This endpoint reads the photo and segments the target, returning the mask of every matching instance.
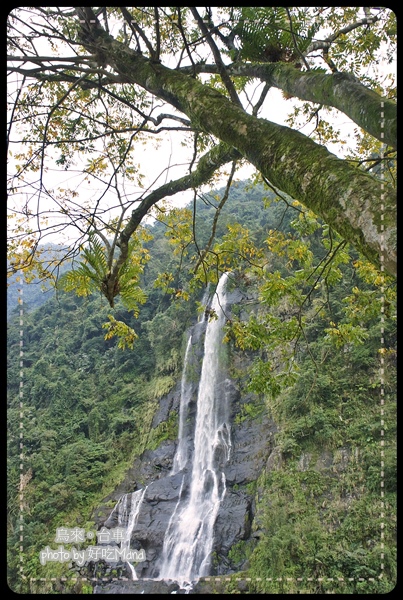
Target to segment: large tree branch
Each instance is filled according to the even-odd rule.
[[[249,115],[217,91],[179,72],[151,62],[139,54],[129,49],[103,32],[98,38],[111,66],[120,74],[179,109],[189,117],[193,125],[212,134],[225,143],[234,147],[275,185],[310,208],[350,242],[370,260],[379,266],[383,259],[386,270],[396,273],[396,230],[395,215],[396,203],[394,191],[386,184],[339,159],[325,148],[298,132],[272,122]]]
[[[327,74],[313,71],[302,72],[290,65],[282,63],[269,64],[249,65],[248,74],[254,75],[289,94],[305,100],[334,107],[344,113],[363,129],[381,141],[393,147],[397,146],[397,107],[395,102],[383,97],[361,84],[354,76],[344,73]]]
[[[245,77],[255,77],[266,83],[300,99],[333,107],[341,111],[360,127],[380,141],[394,148],[397,146],[397,106],[395,102],[379,95],[362,84],[355,78],[349,74],[339,73],[328,74],[316,71],[302,72],[287,63],[243,63],[233,64],[225,67],[227,75]],[[189,67],[185,67],[178,70],[183,74],[206,73],[220,73],[217,65],[196,64]],[[27,76],[33,76],[41,79],[58,80],[58,75],[41,74],[41,70],[47,70],[52,67],[42,67],[42,69],[23,69],[15,67],[10,69]],[[102,75],[106,75],[101,84],[130,82],[131,77],[118,76],[102,71]],[[83,69],[75,69],[80,72],[93,73],[100,73],[100,70]],[[74,81],[72,76],[62,74],[59,79]],[[86,82],[82,85],[97,87],[98,83]],[[30,61],[41,63],[40,58]]]
[[[391,100],[382,97],[362,84],[352,75],[344,73],[338,73],[328,74],[316,71],[302,72],[291,65],[279,62],[280,63],[243,63],[233,64],[227,67],[228,74],[232,76],[252,76],[266,82],[270,85],[300,99],[333,107],[341,111],[363,129],[379,140],[395,148],[397,144],[397,104]],[[217,73],[216,65],[206,65],[196,65],[196,72]],[[181,72],[186,73],[189,68],[182,68]]]
[[[122,231],[117,242],[117,246],[121,249],[119,255],[114,263],[111,271],[106,278],[104,282],[104,293],[108,300],[113,306],[113,299],[115,294],[116,288],[115,284],[118,279],[120,270],[128,256],[128,247],[130,238],[139,226],[142,220],[152,207],[163,198],[171,196],[191,188],[195,188],[209,181],[218,168],[232,160],[242,157],[237,150],[225,144],[219,144],[200,158],[196,170],[191,173],[177,180],[169,182],[155,190],[142,200],[139,205],[132,212],[130,220]]]
[[[82,62],[86,63],[90,60],[96,59],[96,56],[92,55],[79,55],[67,57],[40,56],[36,55],[32,55],[24,54],[23,56],[19,56],[7,55],[7,61],[14,62],[31,62],[37,64],[43,65],[44,62],[49,62],[53,65],[55,62],[82,63]],[[65,64],[62,68],[66,68]]]

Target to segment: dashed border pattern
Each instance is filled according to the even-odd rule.
[[[19,312],[19,324],[20,328],[19,335],[19,399],[20,418],[19,427],[20,431],[19,436],[20,462],[19,468],[20,472],[19,499],[19,529],[20,533],[19,540],[20,544],[19,549],[19,555],[20,565],[19,570],[23,578],[25,579],[23,563],[24,559],[23,534],[24,527],[23,512],[23,488],[24,476],[23,472],[24,468],[24,444],[23,419],[24,415],[23,410],[23,388],[24,382],[23,378],[24,372],[24,365],[23,358],[24,354],[23,345],[24,341],[23,338],[24,332],[23,327],[24,323],[23,316],[23,275],[21,274],[20,279],[20,283],[18,299],[18,303],[20,307]]]
[[[297,582],[342,582],[363,581],[374,582],[384,576],[384,531],[385,527],[384,518],[384,411],[385,398],[384,381],[384,312],[385,308],[384,289],[384,187],[384,153],[386,147],[383,143],[381,150],[381,171],[380,175],[382,192],[381,197],[381,240],[380,255],[382,280],[381,291],[381,308],[380,371],[380,404],[381,428],[380,455],[381,479],[380,483],[381,507],[380,516],[382,520],[380,525],[381,555],[380,575],[376,578],[311,577],[301,577],[295,578],[289,577],[281,578],[247,577],[243,578],[235,577],[201,577],[198,581],[214,582],[215,583],[237,581]],[[27,580],[27,576],[24,573],[24,514],[23,492],[24,486],[24,426],[23,422],[24,412],[23,398],[24,376],[24,338],[23,274],[21,275],[18,300],[20,308],[19,313],[19,324],[20,328],[19,335],[19,400],[20,418],[19,427],[20,431],[19,438],[20,460],[19,513],[19,529],[20,533],[19,540],[20,544],[19,548],[20,572],[22,579]],[[67,581],[74,583],[81,581],[102,582],[133,581],[127,577],[112,578],[108,577],[100,578],[81,577],[71,578],[64,577],[56,578],[30,578],[29,582],[62,582]],[[384,129],[384,102],[381,102],[381,129]],[[381,131],[382,141],[385,133]],[[97,21],[90,20],[91,25]],[[80,23],[85,23],[85,20],[80,20]]]
[[[381,237],[381,251],[380,255],[382,280],[381,291],[381,313],[380,317],[381,323],[380,356],[380,405],[381,427],[381,440],[380,442],[381,448],[380,452],[381,456],[381,473],[380,489],[381,497],[381,511],[380,516],[382,520],[380,525],[381,529],[380,535],[381,541],[380,545],[381,547],[381,576],[383,576],[384,568],[384,531],[385,525],[384,520],[384,404],[385,400],[384,379],[384,351],[385,347],[384,336],[384,312],[385,308],[384,287],[384,208],[384,188],[385,184],[384,177],[384,160],[385,145],[383,144],[381,150],[381,191]],[[381,102],[381,129],[384,129],[384,102]],[[384,134],[381,130],[381,136],[383,142]]]

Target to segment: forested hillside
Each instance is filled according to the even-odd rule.
[[[192,207],[167,211],[152,225],[146,226],[142,250],[150,255],[138,282],[144,294],[137,319],[118,298],[113,310],[99,294],[79,296],[59,290],[43,306],[23,315],[23,371],[20,367],[20,315],[10,318],[8,337],[8,498],[9,584],[16,592],[62,591],[50,578],[67,577],[62,589],[91,594],[90,581],[75,581],[67,563],[39,564],[38,552],[53,542],[56,528],[66,526],[95,530],[92,511],[123,479],[135,457],[166,440],[177,438],[177,416],[150,428],[161,398],[178,383],[182,369],[186,328],[196,322],[205,284],[214,285],[222,271],[234,271],[239,288],[247,290],[252,303],[247,315],[243,309],[226,326],[226,343],[249,358],[247,370],[238,361],[232,365],[234,373],[241,371],[245,388],[264,398],[264,410],[278,425],[274,449],[263,471],[249,490],[255,497],[256,513],[251,536],[231,549],[230,556],[238,577],[251,579],[243,590],[234,578],[217,591],[236,593],[320,592],[338,590],[344,593],[388,592],[396,579],[395,522],[395,295],[392,280],[381,290],[377,270],[339,239],[337,234],[296,203],[281,200],[266,186],[243,182],[231,186],[229,203],[223,205],[217,223],[213,215],[225,194],[223,189],[198,197],[196,215],[196,245],[186,233],[192,230]],[[118,348],[119,337],[105,338],[109,314],[134,330],[133,347]],[[210,243],[210,251],[196,279],[191,277],[192,258]],[[237,420],[258,419],[263,407],[247,404]],[[20,514],[24,514],[24,579],[20,578]],[[24,285],[24,300],[29,304],[29,286]],[[21,453],[25,475],[20,479]],[[209,240],[213,228],[216,240]]]
[[[20,506],[18,499],[20,453],[18,448],[21,413],[19,405],[20,367],[20,308],[24,308],[23,326],[24,438],[24,470],[27,474],[24,486],[24,503],[27,519],[24,535],[24,552],[32,556],[32,567],[25,566],[37,578],[43,570],[36,559],[38,551],[48,544],[57,526],[80,519],[89,520],[91,512],[100,498],[116,484],[133,457],[148,446],[158,442],[148,430],[159,399],[173,387],[181,373],[183,353],[183,332],[198,316],[195,302],[201,299],[203,286],[187,301],[153,284],[159,272],[173,272],[169,289],[179,289],[187,284],[183,252],[173,253],[172,228],[158,221],[150,229],[154,238],[145,243],[152,257],[142,276],[142,285],[148,297],[137,319],[120,304],[112,312],[105,299],[97,294],[85,297],[59,291],[36,311],[27,311],[37,296],[38,284],[24,285],[24,305],[12,307],[13,298],[18,296],[18,282],[11,283],[12,292],[9,296],[9,308],[18,314],[10,319],[8,335],[9,502],[10,562],[12,587],[20,585],[18,574],[18,519]],[[283,209],[278,207],[271,213],[264,210],[261,190],[249,192],[249,202],[244,204],[245,186],[240,184],[232,193],[236,212],[258,231],[263,231],[281,217]],[[111,312],[134,329],[138,337],[132,350],[118,348],[116,340],[105,340],[105,325]],[[210,193],[200,205],[200,223],[207,233],[200,243],[205,245],[213,218],[212,205],[217,205],[216,193]],[[232,212],[224,209],[217,227],[217,236],[222,237],[227,230],[225,223],[236,220]],[[159,434],[162,439],[167,436],[175,439],[177,424],[172,423],[169,430]],[[185,222],[188,210],[171,213],[172,220]]]
[[[11,317],[13,313],[19,313],[19,298],[23,297],[24,307],[25,311],[31,311],[37,309],[53,296],[54,288],[50,281],[40,277],[39,275],[32,277],[30,283],[21,294],[21,279],[18,273],[14,273],[8,277],[7,298],[7,318]],[[62,248],[55,245],[50,244],[41,248],[41,253],[45,265],[49,263],[59,255]],[[69,261],[66,261],[54,268],[55,277],[64,272],[69,268]]]
[[[388,593],[396,584],[396,167],[397,161],[396,14],[389,7],[157,7],[19,7],[10,9],[7,22],[7,269],[10,283],[8,299],[8,558],[10,587],[17,593]],[[51,549],[63,542],[87,554],[85,559]],[[104,547],[113,531],[113,548]],[[94,556],[91,540],[100,544]]]

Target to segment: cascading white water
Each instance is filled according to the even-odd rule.
[[[118,517],[117,526],[125,529],[124,538],[121,542],[121,550],[125,549],[129,551],[130,547],[131,535],[136,524],[140,509],[147,487],[128,494],[124,494],[119,500],[110,514],[109,518],[111,518],[116,509],[118,512]],[[130,562],[127,562],[131,572],[133,580],[137,580],[136,572],[133,566]],[[130,498],[130,510],[128,510],[128,502]]]
[[[174,458],[171,474],[175,474],[185,467],[188,459],[188,455],[186,429],[186,425],[188,405],[191,398],[191,392],[192,388],[187,379],[186,373],[190,348],[191,348],[192,336],[190,336],[188,341],[184,360],[184,364],[181,383],[181,393],[178,438],[178,446]]]
[[[192,394],[192,384],[189,380],[187,372],[190,352],[192,344],[192,335],[190,335],[185,352],[184,363],[181,382],[181,390],[179,416],[178,444],[174,458],[171,473],[173,475],[185,468],[188,460],[188,441],[187,437],[188,433],[187,423],[188,419],[188,409]],[[202,306],[206,307],[208,301],[210,284],[207,284],[201,303]],[[199,324],[205,319],[205,311],[199,316]]]
[[[224,274],[220,279],[211,307],[218,317],[209,321],[205,334],[204,355],[199,386],[190,489],[189,497],[184,501],[179,500],[169,523],[164,540],[160,578],[177,580],[182,583],[191,581],[208,574],[213,544],[213,530],[220,504],[226,492],[225,475],[220,469],[229,458],[230,446],[230,431],[228,423],[229,409],[225,389],[225,371],[222,356],[223,347],[222,342],[225,319],[225,291],[228,275]]]

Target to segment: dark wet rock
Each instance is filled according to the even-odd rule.
[[[167,394],[160,399],[157,411],[153,418],[152,424],[152,428],[156,428],[159,424],[167,420],[168,420],[169,414],[172,410],[178,410],[180,401],[181,387],[179,381],[176,386]]]
[[[164,440],[156,450],[146,450],[141,457],[136,458],[132,466],[128,471],[122,483],[110,494],[104,498],[102,505],[96,508],[91,516],[98,528],[104,525],[113,509],[116,504],[123,495],[141,489],[153,482],[160,479],[169,474],[172,467],[174,454],[176,449],[176,442],[172,440]]]
[[[232,572],[231,565],[227,558],[230,550],[234,544],[251,536],[251,526],[253,519],[253,498],[244,490],[232,490],[233,486],[238,487],[254,481],[265,466],[271,451],[272,436],[276,429],[273,423],[265,417],[260,420],[245,421],[231,427],[231,448],[230,459],[224,469],[226,480],[226,492],[218,514],[214,529],[214,551],[216,556],[214,572],[220,574]],[[182,487],[182,500],[189,491],[189,472],[182,471],[172,476],[168,473],[149,483],[141,506],[136,527],[132,535],[131,548],[145,550],[146,560],[137,565],[136,572],[139,578],[158,578],[164,538],[170,519],[175,509]],[[137,474],[144,478],[155,473],[155,464],[171,464],[176,445],[168,442],[163,444],[155,451],[145,451]],[[95,593],[131,593],[122,591],[124,585],[112,587],[110,592],[100,591]],[[233,386],[234,401],[238,400],[239,394]],[[173,593],[167,591],[155,592],[146,591],[143,593]],[[163,457],[166,451],[169,458]],[[108,526],[115,526],[109,522]]]
[[[166,594],[179,593],[180,587],[177,582],[158,580],[150,580],[144,579],[136,581],[127,581],[123,580],[113,581],[105,583],[98,583],[94,588],[94,594]]]
[[[228,484],[244,484],[256,480],[267,462],[267,459],[271,451],[273,436],[277,429],[274,423],[266,416],[260,419],[246,420],[233,428],[231,457],[224,470]]]
[[[274,456],[273,443],[276,426],[263,410],[261,415],[253,419],[247,418],[242,410],[243,404],[257,403],[257,398],[241,389],[239,382],[224,376],[217,386],[217,398],[225,398],[230,408],[230,414],[218,414],[218,418],[223,424],[214,441],[214,457],[216,465],[224,471],[226,491],[214,525],[214,561],[211,569],[214,574],[223,575],[234,572],[239,565],[233,565],[229,557],[230,548],[239,541],[252,539],[252,525],[254,518],[254,502],[253,495],[246,486],[257,479],[263,470],[269,468],[268,457]],[[93,517],[99,529],[104,525],[114,528],[113,516],[108,520],[114,505],[123,494],[147,487],[139,512],[137,523],[132,534],[131,549],[145,549],[146,560],[135,566],[139,581],[111,581],[97,584],[94,593],[186,593],[176,583],[157,580],[159,572],[165,534],[179,499],[184,500],[189,493],[191,462],[187,463],[185,469],[173,475],[171,473],[177,442],[172,440],[165,440],[156,450],[147,450],[134,461],[124,480],[94,513]],[[192,454],[198,391],[203,355],[204,335],[208,321],[205,315],[191,330],[191,344],[187,365],[189,397],[185,435],[187,441],[188,457]],[[181,386],[179,381],[174,389],[159,401],[159,406],[152,423],[153,429],[168,419],[173,410],[179,412]],[[241,305],[246,295],[235,288],[227,294],[227,303]],[[233,351],[232,364],[240,372],[253,356],[240,358],[240,354]],[[195,584],[194,589],[187,593],[205,593],[210,584],[207,580]],[[227,305],[226,310],[229,320],[232,311]]]
[[[243,492],[234,492],[228,489],[221,504],[214,529],[215,537],[215,542],[214,547],[217,553],[226,556],[233,544],[241,540],[248,538],[250,534],[252,514],[252,498]]]

